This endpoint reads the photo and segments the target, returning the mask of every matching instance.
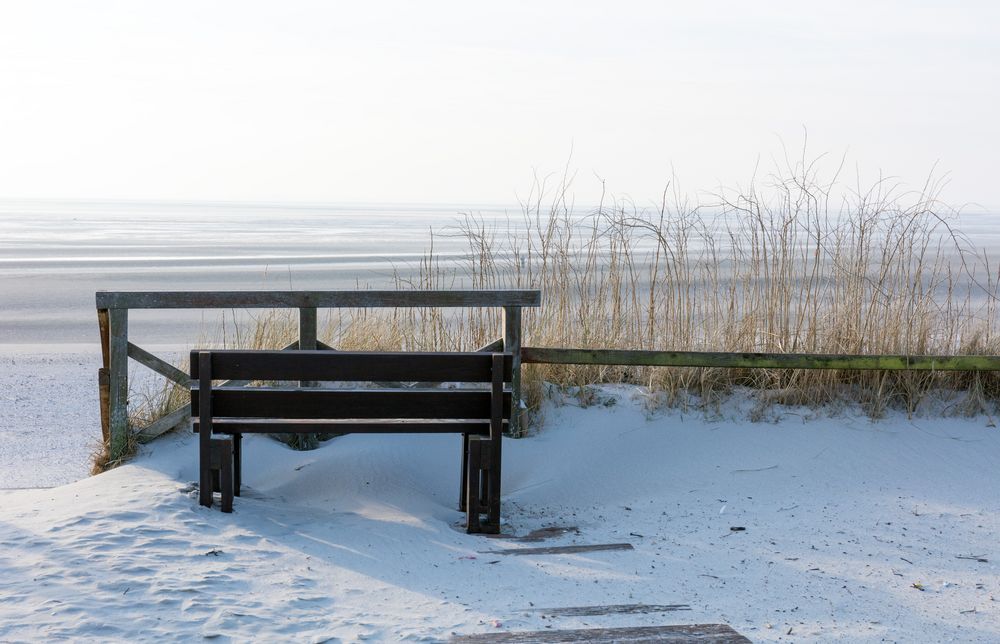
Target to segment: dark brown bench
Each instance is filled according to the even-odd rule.
[[[231,511],[234,496],[239,496],[242,476],[241,439],[247,433],[347,434],[352,433],[454,433],[462,435],[461,483],[458,508],[467,513],[467,532],[498,533],[500,519],[501,439],[505,422],[510,419],[512,359],[511,354],[439,352],[429,353],[223,350],[191,352],[192,410],[195,431],[199,433],[200,467],[200,504],[211,508],[214,490],[222,493],[222,511]],[[419,382],[419,386],[397,388],[361,387],[365,382]],[[245,381],[266,386],[213,385],[213,380]],[[441,388],[440,383],[478,383],[480,387]],[[283,381],[298,381],[319,386],[277,385]]]

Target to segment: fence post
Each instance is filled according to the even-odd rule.
[[[299,317],[299,337],[298,350],[317,350],[317,309],[313,307],[300,307],[298,311]],[[316,449],[319,444],[319,436],[315,434],[299,434],[294,436],[300,449]],[[300,381],[300,387],[315,387],[319,383],[312,381]]]
[[[108,440],[109,458],[111,462],[119,460],[126,454],[128,443],[128,329],[128,309],[115,308],[108,310],[108,347],[107,351],[108,369]]]
[[[313,350],[317,349],[317,309],[314,307],[303,307],[298,309],[299,315],[299,339],[298,348],[301,350]],[[301,386],[311,386],[315,384],[303,382]]]
[[[504,352],[512,354],[512,374],[511,378],[512,400],[512,407],[508,431],[513,436],[519,436],[521,431],[521,414],[522,410],[521,403],[521,308],[517,306],[504,306],[504,325],[503,345]]]
[[[107,449],[110,445],[110,414],[109,410],[110,390],[109,368],[110,362],[109,345],[110,339],[109,316],[108,309],[98,309],[97,313],[98,317],[99,329],[102,352],[102,362],[98,372],[100,415],[103,446]]]

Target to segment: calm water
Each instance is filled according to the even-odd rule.
[[[410,275],[429,245],[433,228],[435,254],[443,264],[462,261],[465,241],[456,235],[462,213],[472,213],[501,228],[524,226],[517,206],[505,208],[452,205],[430,206],[299,206],[258,204],[46,202],[0,201],[0,345],[78,345],[98,342],[94,297],[96,290],[335,289],[391,287],[394,272]],[[143,342],[184,347],[204,328],[216,329],[219,312],[136,311],[131,314],[130,335]],[[955,226],[990,257],[994,272],[1000,250],[1000,215],[966,213]]]
[[[336,289],[390,286],[394,270],[408,275],[427,248],[433,227],[435,252],[446,262],[460,258],[463,243],[452,235],[462,212],[474,212],[488,220],[507,221],[505,209],[451,206],[306,206],[199,204],[0,202],[0,344],[77,344],[97,341],[94,295],[97,290]],[[192,340],[191,321],[208,313],[134,312],[132,331],[139,337],[156,342],[184,342]]]

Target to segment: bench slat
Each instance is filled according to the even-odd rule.
[[[221,387],[212,389],[212,418],[216,419],[225,417],[236,418],[348,419],[488,419],[491,411],[491,392],[487,390],[399,389],[365,389],[353,390],[310,388],[239,388]],[[191,390],[192,416],[199,413],[199,390]],[[504,392],[503,418],[510,418],[511,392]]]
[[[327,433],[336,434],[359,433],[379,434],[392,433],[461,433],[484,436],[489,434],[491,424],[487,421],[447,422],[372,422],[308,420],[293,419],[289,420],[237,419],[217,419],[213,421],[213,432],[224,434],[277,433]],[[197,421],[193,423],[196,432],[200,429]]]
[[[213,379],[258,380],[367,381],[491,382],[491,354],[472,352],[441,353],[437,352],[333,352],[320,350],[314,351],[261,351],[224,350],[211,352]],[[512,356],[506,355],[504,362],[504,380],[509,383],[512,373]],[[192,380],[198,379],[197,351],[192,351]]]

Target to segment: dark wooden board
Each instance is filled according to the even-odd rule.
[[[597,544],[561,546],[530,548],[518,548],[484,551],[480,554],[527,555],[568,554],[602,551],[610,551],[633,550],[632,544],[626,543],[613,543],[611,544]]]
[[[272,351],[212,350],[212,371],[214,379],[253,380],[364,381],[491,382],[492,378],[492,354],[475,352],[332,352],[328,350]],[[512,356],[506,355],[504,361],[504,380],[510,383],[513,361]],[[197,351],[191,351],[192,379],[198,379]]]
[[[283,433],[352,434],[356,433],[379,434],[438,433],[459,433],[483,436],[490,435],[490,421],[470,422],[416,422],[410,421],[388,422],[323,421],[305,420],[290,420],[281,422],[251,419],[213,419],[213,431],[217,434]],[[195,432],[199,431],[199,421],[195,420],[192,425]]]
[[[474,290],[336,291],[135,291],[119,292],[97,291],[96,296],[97,309],[111,309],[246,308],[291,308],[312,307],[319,308],[414,307],[492,307],[515,306],[538,307],[541,302],[540,290]]]
[[[229,417],[234,418],[345,419],[490,419],[492,392],[484,390],[466,390],[363,389],[351,390],[304,388],[223,388],[212,388],[212,414],[214,418]],[[191,393],[192,415],[199,414],[199,389],[193,389]],[[509,418],[512,396],[508,391],[504,396],[504,417]]]
[[[682,625],[564,630],[548,630],[528,632],[489,633],[454,637],[451,641],[458,643],[525,643],[586,642],[602,643],[653,642],[665,644],[752,644],[749,639],[741,635],[725,624],[697,624],[693,625]]]
[[[525,612],[535,612],[550,616],[562,617],[575,616],[591,616],[621,614],[644,614],[692,610],[688,604],[651,605],[643,604],[625,604],[623,605],[605,605],[570,607],[536,608],[525,609]]]

